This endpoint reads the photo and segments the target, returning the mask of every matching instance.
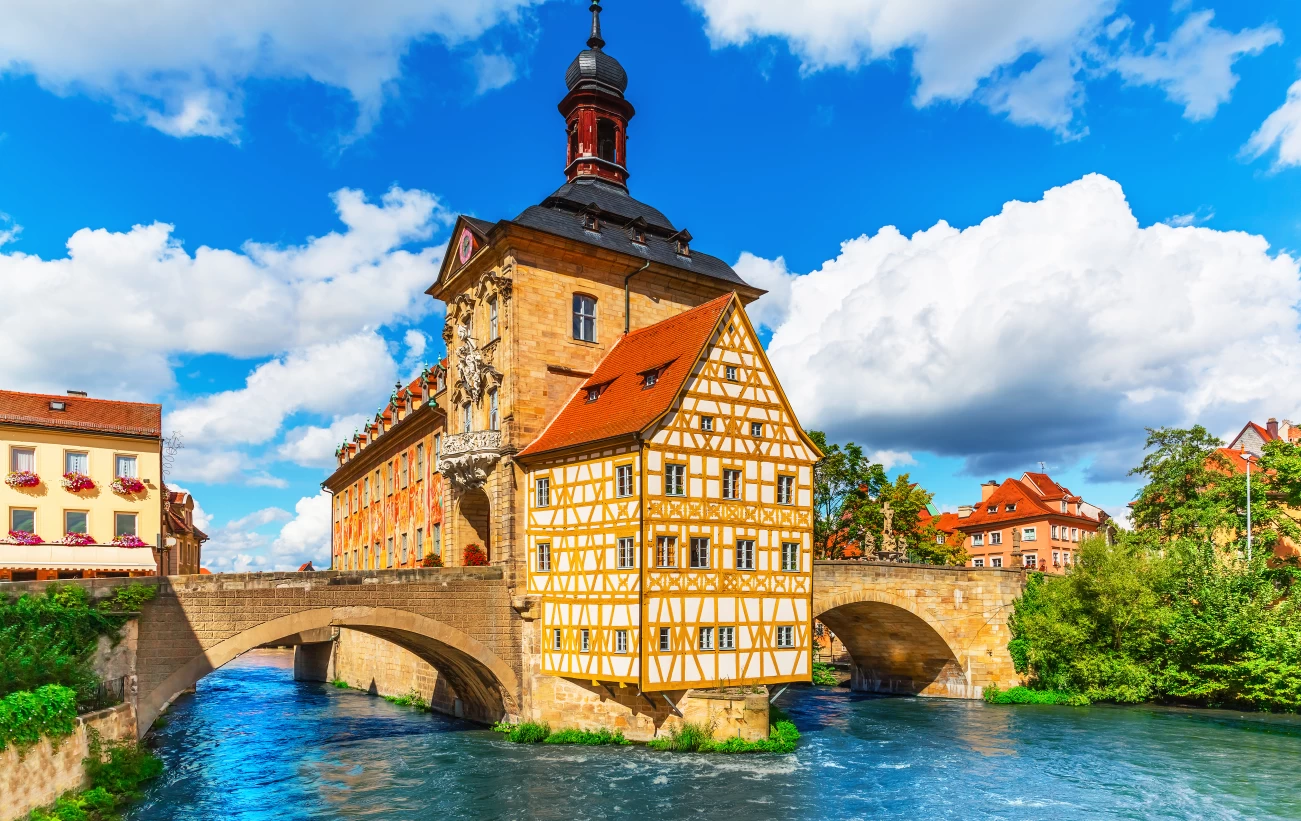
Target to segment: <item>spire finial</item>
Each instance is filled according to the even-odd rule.
[[[601,6],[599,2],[592,2],[590,8],[592,15],[592,24],[591,35],[587,42],[588,47],[599,50],[606,44],[601,35],[600,23],[599,16],[602,10]]]

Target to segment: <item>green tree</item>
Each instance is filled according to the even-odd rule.
[[[1226,458],[1217,452],[1223,443],[1199,425],[1189,429],[1161,428],[1149,430],[1145,447],[1148,451],[1141,464],[1129,473],[1145,477],[1146,482],[1132,505],[1131,518],[1136,528],[1156,530],[1166,539],[1199,537],[1210,538],[1218,528],[1233,524],[1232,512],[1226,509],[1216,492],[1232,470]]]
[[[843,446],[828,443],[824,432],[809,430],[807,434],[824,455],[814,466],[814,556],[818,559],[837,559],[842,557],[845,547],[856,542],[852,513],[863,499],[869,496],[886,481],[881,465],[873,465],[864,455],[860,447],[851,442]]]

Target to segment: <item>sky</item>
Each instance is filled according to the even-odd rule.
[[[1040,468],[1111,513],[1124,516],[1147,427],[1200,424],[1229,440],[1248,419],[1301,418],[1301,3],[1089,0],[828,0],[802,5],[779,0],[612,1],[602,16],[606,48],[628,70],[630,190],[770,294],[749,307],[802,424],[861,445],[894,473],[909,472],[948,510],[978,499],[978,483]],[[194,492],[208,533],[203,563],[215,571],[328,566],[329,502],[319,485],[332,469],[334,448],[385,401],[394,384],[441,357],[442,306],[427,298],[456,214],[510,219],[564,182],[563,72],[587,39],[587,4],[562,0],[389,0],[383,3],[232,0],[219,4],[15,0],[0,31],[0,317],[6,329],[0,387],[164,403],[164,429],[184,442],[167,483]]]

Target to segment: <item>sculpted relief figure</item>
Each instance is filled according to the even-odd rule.
[[[500,384],[501,376],[497,370],[488,364],[466,325],[460,325],[456,331],[461,343],[457,349],[458,370],[459,382],[464,394],[473,404],[478,405],[487,389],[490,380],[495,384]]]

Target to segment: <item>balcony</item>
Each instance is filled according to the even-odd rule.
[[[131,548],[114,545],[88,545],[82,546],[54,544],[36,545],[0,544],[0,569],[29,569],[157,572],[157,565],[154,551],[148,547]]]
[[[481,486],[502,454],[503,438],[501,431],[483,430],[448,435],[442,442],[438,470],[456,489],[463,491]]]

